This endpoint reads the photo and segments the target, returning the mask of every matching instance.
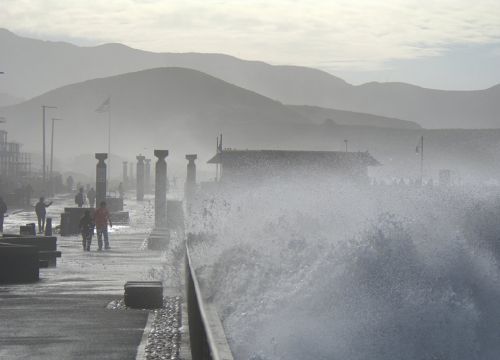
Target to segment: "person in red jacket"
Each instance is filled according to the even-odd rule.
[[[112,227],[112,222],[111,222],[108,209],[106,207],[106,202],[102,201],[99,208],[95,211],[94,218],[94,224],[95,224],[98,241],[98,251],[102,250],[103,240],[104,236],[104,245],[106,250],[110,249],[109,243],[108,230],[108,222],[110,227]]]

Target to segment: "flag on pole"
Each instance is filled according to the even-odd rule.
[[[110,108],[110,97],[108,97],[95,111],[99,113],[109,112]]]

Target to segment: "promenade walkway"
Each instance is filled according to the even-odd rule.
[[[144,241],[150,226],[146,208],[149,204],[126,201],[131,212],[132,226],[116,227],[110,238],[112,250],[98,252],[95,239],[91,252],[83,252],[80,237],[58,237],[58,250],[63,251],[56,268],[40,269],[41,280],[37,283],[20,285],[0,285],[0,359],[136,359],[138,347],[145,359],[144,342],[148,334],[143,332],[152,312],[143,310],[113,309],[110,305],[123,298],[123,286],[127,280],[160,280],[164,275],[165,259],[163,253],[144,250]],[[166,288],[165,296],[182,296],[182,289],[178,286]],[[183,348],[183,358],[187,358],[188,351]],[[181,337],[189,337],[181,331]],[[20,214],[24,218],[28,218],[26,214]]]

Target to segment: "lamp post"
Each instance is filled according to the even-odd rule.
[[[46,109],[55,109],[58,107],[52,106],[42,105],[43,121],[42,138],[43,148],[42,155],[43,159],[42,163],[43,167],[42,174],[43,172],[43,179],[44,189],[46,192],[46,141],[45,126],[46,122],[45,117]]]
[[[348,150],[348,140],[346,139],[344,140],[345,146],[345,151],[347,154]]]
[[[60,121],[63,119],[57,118],[52,118],[51,138],[51,145],[50,164],[50,172],[49,172],[51,188],[51,192],[53,192],[53,183],[52,185],[53,179],[53,168],[54,140],[54,125],[55,121]]]

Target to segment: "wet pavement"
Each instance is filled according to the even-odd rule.
[[[0,359],[135,359],[150,311],[130,309],[119,311],[108,309],[108,303],[123,298],[124,283],[131,280],[164,280],[165,254],[145,249],[144,242],[152,224],[152,202],[150,198],[143,202],[126,201],[126,210],[130,211],[131,225],[114,227],[110,235],[111,250],[98,252],[95,237],[90,252],[83,252],[80,237],[58,237],[58,248],[62,253],[56,268],[40,269],[40,281],[33,284],[0,286]],[[6,232],[13,231],[21,224],[28,222],[33,213],[20,212],[10,216],[6,222]],[[57,214],[63,211],[64,206],[72,206],[69,196],[55,199],[48,215],[53,215],[55,225],[59,222]],[[165,296],[182,296],[180,288],[166,288]]]

